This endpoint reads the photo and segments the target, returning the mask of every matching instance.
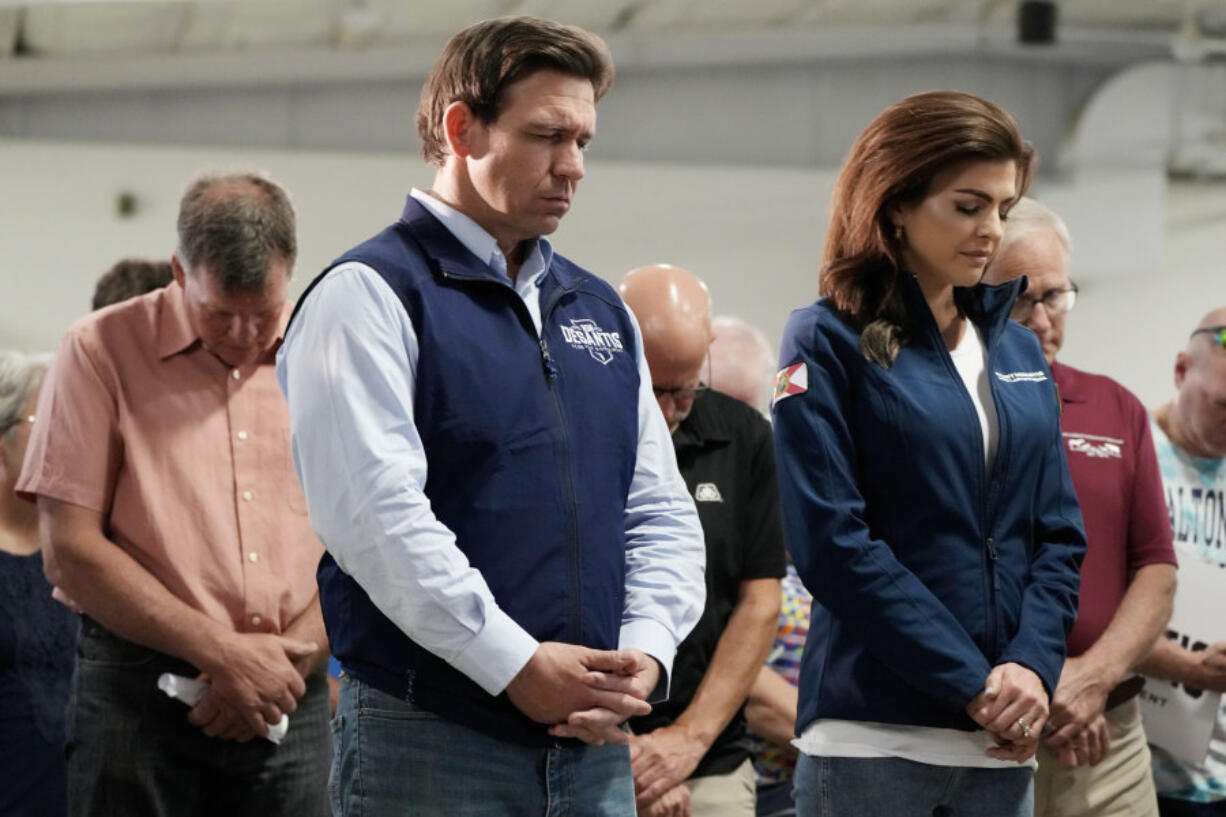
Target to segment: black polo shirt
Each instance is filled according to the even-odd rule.
[[[749,405],[716,391],[705,391],[696,398],[691,412],[672,436],[680,471],[695,502],[705,535],[707,559],[706,574],[707,602],[700,620],[678,649],[672,672],[669,701],[656,705],[650,715],[630,721],[633,732],[644,733],[670,724],[687,708],[703,677],[738,598],[741,581],[785,576],[786,562],[780,519],[770,424]],[[693,772],[694,777],[731,772],[750,755],[742,706]]]

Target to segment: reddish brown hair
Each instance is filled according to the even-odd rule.
[[[835,185],[819,284],[820,290],[861,332],[861,350],[867,358],[889,367],[907,338],[908,318],[899,285],[904,266],[902,250],[889,214],[895,207],[921,201],[936,174],[967,160],[1012,160],[1017,164],[1019,199],[1029,185],[1035,161],[1034,149],[1021,135],[1014,117],[997,105],[970,94],[953,91],[933,91],[910,96],[888,107],[865,128],[853,145]]]
[[[608,47],[601,38],[580,28],[534,17],[512,17],[484,21],[459,32],[449,41],[424,84],[416,119],[424,160],[436,166],[442,166],[448,152],[443,127],[443,112],[454,101],[464,102],[478,120],[487,125],[497,119],[507,88],[537,70],[548,69],[591,81],[596,102],[608,91],[614,81],[614,67]]]

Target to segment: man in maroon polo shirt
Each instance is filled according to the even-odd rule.
[[[1063,341],[1065,320],[1078,291],[1068,277],[1070,242],[1065,225],[1055,213],[1032,199],[1022,199],[1011,211],[1002,243],[984,278],[994,284],[1025,274],[1030,281],[1010,316],[1037,334],[1061,395],[1063,433],[1068,461],[1085,522],[1089,546],[1083,563],[1078,619],[1068,641],[1068,655],[1051,706],[1050,729],[1039,752],[1035,789],[1035,816],[1070,817],[1088,815],[1157,815],[1157,803],[1133,676],[1133,668],[1148,654],[1170,616],[1175,585],[1175,554],[1147,413],[1137,397],[1109,378],[1080,371],[1055,361]]]

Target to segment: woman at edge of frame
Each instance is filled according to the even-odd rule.
[[[1035,336],[1008,318],[1024,279],[993,287],[978,283],[1001,238],[1003,220],[1029,184],[1035,156],[1010,114],[984,99],[951,90],[910,96],[886,109],[858,136],[835,184],[817,302],[793,313],[784,334],[773,415],[785,533],[794,562],[815,603],[800,675],[796,779],[797,815],[845,815],[1029,817],[1032,811],[1034,755],[1076,612],[1084,532],[1063,449],[1056,389]]]

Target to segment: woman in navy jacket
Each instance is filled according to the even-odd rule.
[[[1034,154],[1008,113],[983,99],[955,92],[932,92],[907,98],[887,109],[858,137],[836,185],[820,283],[824,298],[792,315],[784,337],[774,416],[785,532],[798,571],[815,600],[800,678],[796,788],[799,815],[1030,815],[1034,750],[1062,667],[1065,640],[1074,620],[1084,533],[1061,442],[1056,391],[1037,341],[1007,316],[1024,281],[994,287],[978,283],[1001,238],[1002,222],[1029,182]]]

